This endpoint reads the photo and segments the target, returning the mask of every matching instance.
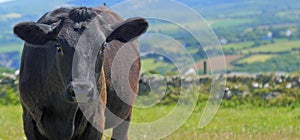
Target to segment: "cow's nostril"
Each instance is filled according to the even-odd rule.
[[[74,102],[76,99],[76,97],[73,86],[69,86],[66,91],[65,96],[66,100],[71,101],[69,102]]]
[[[86,81],[80,82],[76,82],[72,81],[70,84],[70,87],[68,87],[67,92],[68,93],[67,96],[70,101],[80,103],[87,103],[93,98],[94,94],[94,86],[89,82],[84,82]]]
[[[72,85],[69,89],[69,91],[68,91],[71,97],[74,98],[75,98],[75,93],[73,88]]]
[[[93,90],[92,89],[88,90],[87,98],[88,97],[92,97],[93,95]]]

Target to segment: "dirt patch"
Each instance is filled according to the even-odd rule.
[[[209,72],[212,67],[215,70],[222,70],[224,67],[224,63],[223,65],[224,59],[224,58],[220,56],[217,57],[214,57],[209,59],[208,61],[207,59],[207,64],[208,70]],[[231,62],[239,59],[243,57],[243,55],[226,55],[225,57],[225,61],[226,69],[228,70],[233,68],[233,65],[232,67]],[[203,70],[204,68],[204,60],[202,60],[197,62],[196,61],[196,66],[198,70]],[[215,65],[210,65],[210,64],[214,64]]]

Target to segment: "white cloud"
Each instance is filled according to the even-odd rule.
[[[9,2],[10,1],[14,1],[12,0],[0,0],[0,3]]]

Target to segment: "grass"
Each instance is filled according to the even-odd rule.
[[[282,12],[278,12],[277,15],[281,17],[286,17],[295,18],[299,18],[300,10],[290,10],[288,11]]]
[[[294,48],[300,48],[300,40],[293,41],[283,40],[279,42],[275,42],[274,44],[263,45],[263,46],[247,49],[242,52],[245,54],[250,52],[254,53],[252,52],[275,52],[290,51]]]
[[[16,52],[21,52],[23,47],[22,44],[6,44],[2,45],[1,43],[0,48],[0,53],[14,52],[18,51]]]
[[[300,75],[300,71],[297,71],[290,74],[292,76],[296,76]]]
[[[274,57],[278,55],[259,54],[257,55],[252,55],[248,57],[242,59],[237,62],[238,63],[245,63],[250,64],[254,62],[265,62],[265,61]]]
[[[183,126],[165,139],[231,139],[296,139],[300,136],[299,132],[300,128],[300,109],[292,110],[288,108],[252,108],[243,107],[239,108],[221,108],[218,112],[213,121],[203,129],[197,128],[201,114],[201,108],[197,108]],[[138,120],[145,120],[145,118],[148,118],[148,113],[139,113],[135,110],[134,114],[133,121]],[[164,107],[158,107],[156,112],[151,112],[151,116],[155,116],[155,114],[159,114],[166,111]],[[147,120],[144,122],[148,122]]]
[[[154,59],[142,59],[141,64],[142,65],[141,70],[143,72],[151,70],[154,70],[158,68],[161,64],[155,63],[154,64]]]
[[[223,19],[213,20],[209,22],[213,24],[210,25],[214,28],[219,28],[232,27],[244,24],[251,23],[252,21],[252,19],[247,19],[240,18],[238,19]]]
[[[299,109],[292,110],[288,108],[248,108],[245,107],[236,109],[232,108],[222,108],[220,109],[212,122],[204,128],[202,129],[197,128],[198,121],[201,116],[199,111],[195,111],[188,121],[179,129],[174,133],[165,139],[183,139],[187,137],[190,139],[262,139],[266,140],[270,139],[298,139],[300,135],[299,133],[300,127],[300,116]]]
[[[23,127],[22,123],[21,114],[21,107],[19,106],[0,106],[0,115],[1,113],[0,120],[0,140],[10,140],[17,139],[19,140],[24,139]]]
[[[207,24],[204,22],[208,22],[211,27],[216,28],[221,28],[232,27],[245,24],[250,24],[252,21],[252,19],[246,18],[237,18],[239,19],[231,18],[222,19],[224,18],[220,19],[214,19],[206,21],[195,21],[183,22],[179,22],[180,25],[188,25],[188,27],[183,27],[183,28],[187,29],[188,30],[199,29],[201,26],[198,24]],[[169,23],[162,23],[160,24],[154,24],[149,26],[151,31],[159,31],[157,30],[164,31],[175,31],[182,27],[181,27],[176,25],[177,24]],[[185,18],[188,19],[188,17]],[[185,19],[184,21],[186,21]]]
[[[173,68],[171,67],[175,67],[171,64],[169,64],[162,61],[156,61],[153,59],[148,58],[146,59],[142,59],[141,62],[141,72],[144,73],[142,72],[147,72],[152,70],[156,70],[160,67],[167,67],[171,69]]]
[[[253,47],[251,46],[255,43],[252,41],[250,41],[238,43],[231,43],[224,45],[223,44],[223,49],[227,51],[232,50],[239,52],[258,52],[256,51],[265,52],[275,52],[284,51],[288,50],[289,51],[293,48],[298,48],[298,46],[296,47],[285,47],[288,46],[295,46],[294,42],[295,43],[298,43],[300,40],[290,41],[286,39],[275,39],[275,43],[274,44],[270,44],[268,40],[266,41],[261,41],[262,45],[263,43],[268,43],[267,45],[263,45],[257,47]]]
[[[230,15],[226,15],[229,17],[236,18],[242,17],[246,18],[244,17],[256,16],[262,14],[262,11],[247,11],[249,10],[245,11],[231,13]]]
[[[185,124],[178,129],[172,134],[163,139],[169,140],[178,139],[219,139],[265,139],[263,140],[298,139],[300,136],[300,108],[293,109],[289,108],[274,107],[272,108],[262,108],[246,107],[246,106],[234,108],[220,108],[215,117],[207,126],[202,129],[197,127],[200,119],[203,108],[198,106],[195,109],[193,113],[185,123]],[[1,106],[0,109],[1,116],[0,123],[0,140],[13,139],[24,139],[24,136],[22,128],[21,115],[21,106]],[[138,123],[155,121],[163,116],[173,109],[174,106],[170,105],[171,106],[155,106],[154,108],[146,109],[142,109],[134,108],[132,122]],[[148,135],[154,135],[155,130]]]
[[[251,41],[247,42],[237,43],[234,43],[223,45],[223,49],[225,50],[229,50],[234,49],[232,50],[240,51],[246,48],[250,48],[253,44],[253,42]]]

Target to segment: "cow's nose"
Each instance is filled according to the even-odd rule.
[[[66,91],[64,95],[66,100],[70,102],[75,102],[76,101],[76,97],[73,86],[68,86]]]
[[[93,97],[93,86],[90,84],[86,83],[72,82],[72,84],[67,88],[65,96],[66,100],[71,101],[69,102],[74,102],[76,101],[80,103],[87,103],[91,102],[91,101]]]

